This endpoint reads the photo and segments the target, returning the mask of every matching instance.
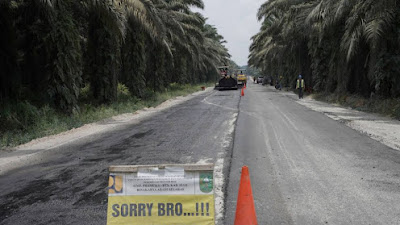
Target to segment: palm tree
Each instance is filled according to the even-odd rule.
[[[201,14],[192,12],[190,7],[195,7],[204,8],[202,0],[178,0],[176,1],[167,1],[156,4],[160,12],[159,14],[166,27],[165,50],[170,54],[163,54],[159,52],[157,56],[166,56],[166,60],[174,63],[166,69],[173,73],[168,77],[160,75],[159,80],[163,77],[164,83],[175,82],[179,82],[183,83],[204,81],[206,79],[204,75],[211,65],[214,69],[219,62],[219,57],[224,58],[229,56],[226,49],[220,43],[216,44],[217,40],[213,40],[205,36],[205,20]],[[156,74],[157,71],[153,71],[152,74]]]
[[[29,98],[40,102],[44,100],[65,112],[72,112],[78,110],[77,104],[81,82],[81,48],[78,27],[73,17],[72,8],[76,2],[71,0],[61,1],[55,1],[34,0],[30,1],[13,1],[13,6],[16,13],[14,18],[7,18],[14,22],[19,45],[14,47],[14,51],[24,52],[17,56],[20,63],[20,68],[16,68],[13,72],[17,74],[22,73],[18,86],[28,86],[30,90],[25,93]]]
[[[87,57],[86,73],[89,77],[90,82],[94,99],[101,103],[109,103],[116,100],[117,96],[118,75],[120,63],[120,48],[124,35],[125,29],[124,18],[119,6],[109,1],[89,1],[88,5],[89,23],[88,28],[87,51],[86,53]]]
[[[17,69],[17,60],[18,56],[17,52],[16,33],[17,31],[12,19],[14,15],[15,11],[12,7],[9,1],[0,1],[0,28],[3,32],[3,35],[0,36],[0,67],[2,70],[0,74],[0,102],[2,103],[6,101],[6,99],[12,98],[16,96],[18,84],[18,77],[19,73],[16,73]]]
[[[117,96],[118,75],[120,71],[122,60],[122,77],[124,81],[134,94],[141,96],[140,89],[134,87],[138,85],[144,85],[144,68],[145,63],[143,57],[145,55],[143,51],[144,38],[148,37],[160,43],[165,43],[165,27],[159,15],[159,11],[153,1],[147,0],[105,0],[101,1],[87,0],[90,11],[90,18],[88,45],[88,73],[91,78],[91,86],[93,90],[94,97],[100,102],[110,102],[115,100]],[[121,46],[128,47],[128,49],[124,49],[123,55],[121,59]],[[138,68],[139,74],[135,73],[135,64]],[[141,59],[134,63],[135,57]],[[131,52],[137,50],[139,52]]]

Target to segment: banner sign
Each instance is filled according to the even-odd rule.
[[[166,165],[144,166],[116,166],[110,167],[109,183],[108,190],[108,202],[107,225],[123,225],[127,224],[132,225],[167,225],[186,225],[190,224],[201,225],[215,225],[214,212],[214,189],[213,164],[207,164],[205,165]]]

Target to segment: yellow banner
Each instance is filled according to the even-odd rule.
[[[163,195],[141,196],[109,196],[108,202],[107,225],[167,225],[214,225],[214,197],[211,193],[210,195]]]

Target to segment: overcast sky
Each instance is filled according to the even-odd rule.
[[[239,66],[247,65],[247,60],[249,52],[249,47],[251,43],[250,38],[258,32],[260,28],[260,24],[257,20],[256,15],[258,8],[267,0],[203,0],[205,7],[204,11],[199,10],[207,19],[208,17],[207,23],[215,26],[228,43],[225,44],[232,56],[232,58]]]

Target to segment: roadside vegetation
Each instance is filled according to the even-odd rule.
[[[224,45],[225,41],[213,26],[206,23],[206,19],[199,13],[193,12],[192,8],[204,8],[203,0],[61,0],[0,0],[0,29],[3,33],[0,37],[0,133],[3,146],[12,145],[25,142],[35,137],[51,134],[113,115],[158,103],[170,95],[174,95],[195,85],[216,81],[219,76],[217,67],[230,62],[230,56]],[[54,130],[45,129],[41,130],[41,126],[54,126]],[[120,93],[130,93],[126,97]]]
[[[354,109],[361,111],[380,114],[382,115],[391,117],[400,120],[400,98],[382,98],[378,97],[366,98],[362,96],[358,95],[341,95],[337,93],[316,93],[318,94],[313,94],[313,98],[330,103],[337,104]]]
[[[252,37],[253,42],[250,49],[249,65],[258,68],[263,75],[270,76],[274,79],[283,75],[282,85],[293,87],[299,74],[303,76],[308,90],[327,95],[332,99],[338,99],[337,102],[349,104],[350,99],[358,98],[354,107],[370,111],[383,111],[378,109],[384,107],[385,114],[399,118],[399,109],[398,100],[400,96],[400,3],[395,0],[294,0],[268,0],[260,7],[258,13],[258,19],[263,22],[259,33]],[[364,102],[361,107],[358,102]]]

